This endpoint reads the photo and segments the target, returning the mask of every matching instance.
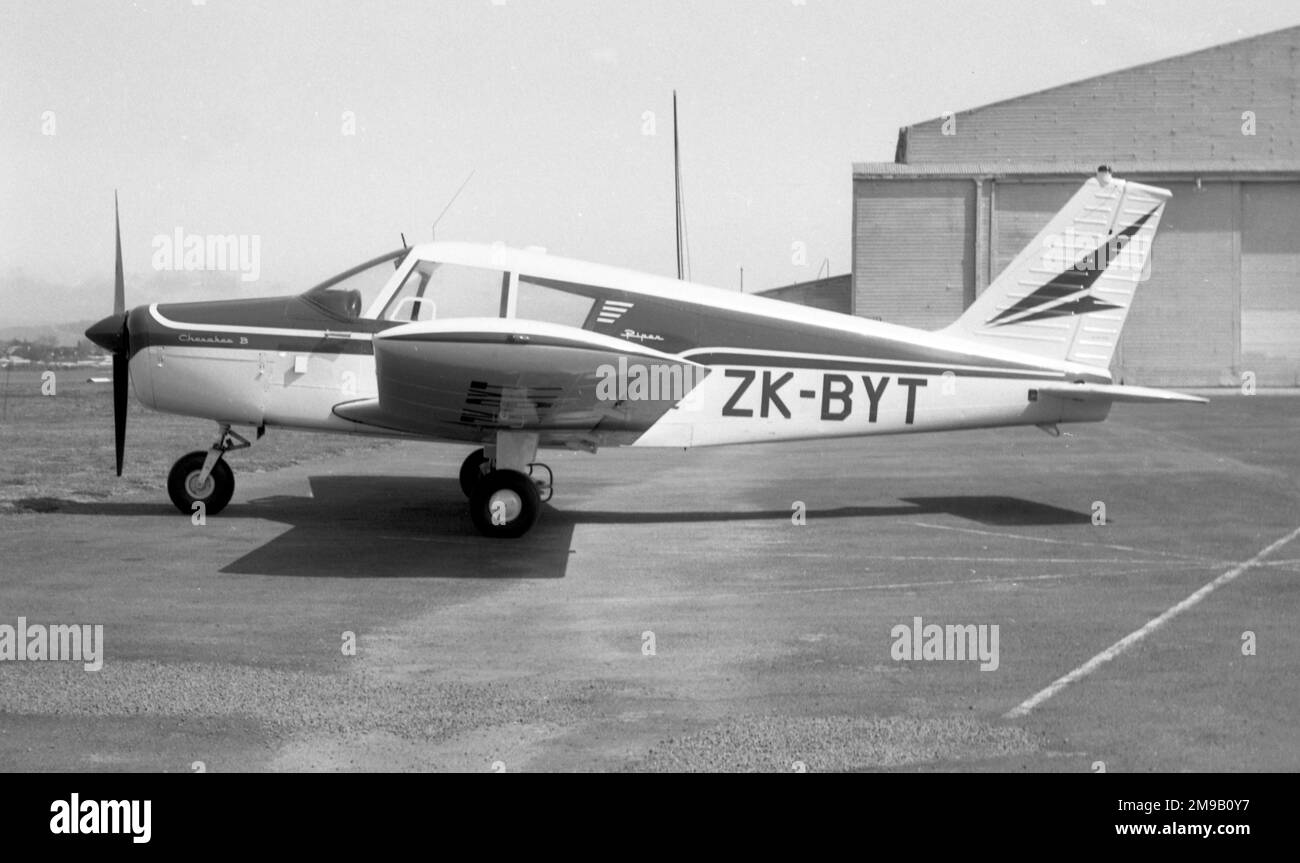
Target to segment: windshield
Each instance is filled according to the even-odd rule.
[[[329,279],[306,292],[303,297],[339,317],[354,321],[374,302],[409,250],[401,249],[383,255],[352,268]]]

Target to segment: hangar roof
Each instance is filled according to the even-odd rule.
[[[974,162],[926,162],[910,164],[891,162],[853,162],[854,179],[881,179],[922,177],[945,178],[997,178],[1070,176],[1085,178],[1095,173],[1099,163],[1079,161],[1017,161],[1005,160]],[[1109,165],[1118,178],[1183,176],[1209,178],[1222,175],[1257,175],[1258,179],[1300,179],[1300,160],[1247,159],[1243,160],[1185,160],[1121,162]]]
[[[1101,162],[1112,164],[1120,174],[1134,164],[1192,163],[1241,164],[1258,161],[1300,161],[1300,57],[1300,25],[1053,87],[903,127],[899,134],[894,162],[916,165],[923,163],[996,163],[1010,156],[1029,162],[1058,163],[1089,162],[1088,174]]]

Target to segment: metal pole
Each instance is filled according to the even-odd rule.
[[[673,133],[674,155],[675,207],[677,278],[682,281],[684,274],[684,265],[681,228],[681,207],[680,164],[677,119],[677,95],[674,89],[673,94]]]

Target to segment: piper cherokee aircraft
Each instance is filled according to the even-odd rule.
[[[210,447],[181,456],[170,471],[167,492],[180,511],[216,515],[231,500],[235,484],[226,456],[251,444],[235,427],[252,428],[259,439],[268,427],[460,442],[476,447],[459,470],[473,525],[488,537],[518,537],[529,531],[552,492],[552,471],[536,460],[539,448],[685,447],[1030,425],[1058,435],[1058,423],[1102,421],[1114,402],[1205,402],[1187,394],[1115,384],[1108,368],[1143,274],[1169,192],[1098,172],[952,325],[930,332],[560,257],[496,246],[435,242],[383,254],[294,297],[125,307],[119,221],[114,312],[86,332],[113,355],[116,465],[122,473],[128,372],[138,399],[153,409],[217,421],[218,435]]]

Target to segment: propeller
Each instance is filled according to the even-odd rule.
[[[96,344],[111,352],[113,357],[112,367],[116,470],[118,476],[122,476],[129,385],[130,337],[128,325],[128,316],[125,305],[122,250],[117,195],[115,190],[114,204],[116,243],[114,301],[113,314],[92,325],[85,333],[86,337]]]

